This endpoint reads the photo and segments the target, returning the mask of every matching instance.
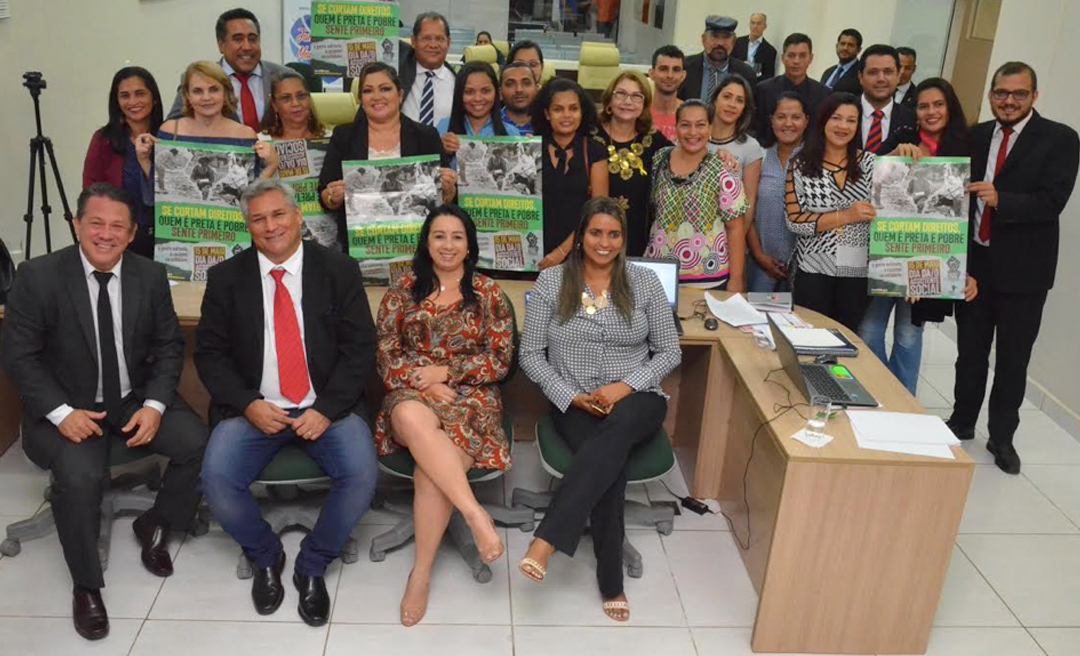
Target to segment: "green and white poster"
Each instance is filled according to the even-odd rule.
[[[397,1],[352,1],[342,0],[333,2],[312,2],[310,19],[311,63],[316,75],[358,77],[364,65],[378,61],[398,67],[399,25],[400,9]]]
[[[155,197],[155,260],[164,264],[171,279],[205,281],[207,271],[211,266],[240,252],[250,245],[250,237],[239,207],[239,200],[243,191],[254,179],[256,156],[252,147],[158,140],[155,149],[154,181]]]
[[[871,295],[949,299],[962,299],[966,280],[969,196],[966,190],[970,177],[970,158],[925,157],[916,162],[904,157],[880,157],[875,160],[873,187],[873,201],[878,213],[870,225],[868,290]]]
[[[541,139],[533,137],[463,137],[457,155],[459,205],[470,214],[478,229],[479,267],[492,270],[511,271],[536,271],[544,252],[542,194]]]
[[[314,240],[318,243],[334,250],[338,250],[338,225],[334,216],[327,213],[321,204],[318,194],[318,180],[329,143],[329,138],[316,139],[276,140],[272,142],[278,153],[280,161],[278,173],[281,180],[288,183],[294,190],[296,200],[303,213],[303,239]]]
[[[387,284],[392,276],[403,270],[410,270],[420,229],[427,215],[437,206],[441,198],[438,154],[394,159],[349,161],[343,162],[343,178],[346,187],[345,196],[349,256],[359,261],[365,282]]]

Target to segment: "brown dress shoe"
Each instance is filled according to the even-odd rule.
[[[75,586],[73,592],[73,620],[76,631],[87,640],[98,640],[107,636],[109,632],[109,622],[106,609],[99,591]]]
[[[169,527],[164,524],[155,522],[144,513],[135,520],[132,525],[133,530],[142,548],[141,555],[141,560],[147,570],[156,576],[167,577],[173,575],[173,566],[168,548]]]

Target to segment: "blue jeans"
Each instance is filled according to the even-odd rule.
[[[748,252],[746,260],[746,288],[748,292],[762,292],[766,293],[791,291],[791,287],[790,280],[786,278],[778,280],[772,277],[761,268]]]
[[[213,515],[258,567],[270,567],[283,549],[279,538],[262,516],[249,487],[280,449],[289,444],[302,448],[332,480],[332,486],[314,529],[303,541],[295,564],[296,572],[306,576],[322,576],[327,566],[338,557],[352,530],[369,507],[373,496],[377,475],[377,458],[371,431],[360,417],[350,413],[343,419],[333,422],[316,441],[301,440],[290,428],[271,436],[263,434],[242,416],[221,421],[213,430],[203,461],[202,474],[203,490]],[[289,416],[297,418],[303,411],[291,411]]]
[[[904,298],[876,296],[871,299],[859,328],[859,336],[907,389],[912,395],[916,393],[921,362],[923,327],[911,323],[911,305]],[[885,334],[890,314],[896,306],[894,325],[894,338],[891,356],[885,354]]]

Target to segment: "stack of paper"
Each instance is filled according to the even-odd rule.
[[[961,444],[941,418],[935,415],[888,412],[869,410],[847,412],[858,445],[862,448],[951,459],[956,459],[949,446]]]
[[[795,349],[824,349],[841,347],[845,344],[829,330],[820,328],[795,328],[782,326],[778,327]]]
[[[721,302],[711,293],[706,292],[704,296],[709,310],[715,317],[734,327],[740,327],[746,325],[768,323],[765,315],[752,307],[741,294],[733,294],[728,300]]]

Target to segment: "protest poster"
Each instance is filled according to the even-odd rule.
[[[170,279],[205,281],[207,271],[211,266],[240,252],[251,243],[239,206],[239,199],[244,189],[254,180],[255,152],[251,147],[161,140],[156,143],[154,171],[155,207],[155,260],[164,264]]]
[[[870,226],[868,289],[871,295],[949,299],[962,299],[967,267],[968,217],[969,197],[966,188],[970,178],[970,158],[924,157],[917,162],[905,157],[878,157],[875,161],[872,195],[877,214]]]
[[[394,159],[349,161],[343,162],[348,245],[349,255],[359,261],[365,283],[387,284],[391,277],[403,270],[410,270],[419,232],[425,218],[438,204],[441,198],[439,174],[440,159],[437,154]]]
[[[310,20],[310,48],[311,64],[316,75],[358,77],[364,65],[379,61],[397,67],[400,29],[399,24],[400,9],[397,1],[354,1],[340,0],[331,2],[312,2]]]
[[[318,180],[329,143],[329,138],[314,139],[274,140],[273,144],[278,153],[280,162],[278,172],[280,179],[290,185],[294,190],[295,198],[303,213],[302,237],[306,240],[313,240],[322,245],[335,250],[339,249],[338,240],[338,225],[334,216],[326,212],[321,203],[318,194]]]
[[[477,227],[479,251],[479,267],[492,270],[509,271],[536,271],[544,252],[543,231],[541,139],[533,137],[462,137],[457,156],[459,205],[469,213]]]

